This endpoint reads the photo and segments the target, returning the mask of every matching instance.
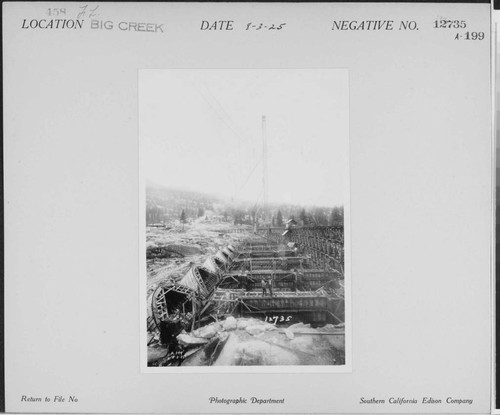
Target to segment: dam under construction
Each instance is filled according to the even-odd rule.
[[[298,226],[294,220],[289,220],[283,227],[227,226],[220,229],[214,223],[210,228],[215,236],[213,247],[210,240],[205,241],[206,250],[215,253],[201,256],[187,263],[182,272],[158,272],[149,292],[148,305],[148,366],[272,365],[345,365],[344,230],[343,223],[337,223],[331,226]],[[179,245],[156,246],[148,250],[148,265],[162,260],[181,263],[184,255]],[[160,226],[153,230],[157,235],[170,230]],[[191,244],[197,241],[197,233],[189,239]]]
[[[208,72],[195,70],[169,72],[152,79],[145,95],[148,110],[145,114],[144,155],[146,246],[146,272],[147,326],[147,366],[246,366],[345,365],[346,325],[344,239],[344,206],[348,192],[349,142],[346,91],[348,84],[344,75],[290,70],[282,72],[272,70]],[[159,81],[182,94],[174,100],[172,94],[158,94]],[[335,85],[331,90],[324,90],[325,82]],[[235,89],[227,88],[228,82],[234,82]],[[310,97],[312,106],[306,104],[305,97]],[[160,102],[170,103],[161,110]]]

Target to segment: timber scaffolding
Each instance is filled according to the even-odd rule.
[[[293,228],[261,228],[257,234],[249,234],[247,240],[235,247],[230,245],[221,249],[200,266],[193,266],[179,282],[168,280],[157,287],[152,296],[151,310],[155,327],[180,312],[191,330],[210,322],[229,315],[268,319],[275,318],[278,323],[291,324],[299,322],[321,325],[329,323],[338,324],[345,321],[344,306],[343,230],[333,227]],[[264,296],[262,287],[266,280],[270,284]]]
[[[308,226],[298,227],[291,225],[287,225],[286,228],[280,227],[274,227],[260,228],[257,233],[269,242],[292,244],[297,247],[299,253],[306,252],[310,257],[313,264],[319,268],[336,270],[344,275],[344,227],[340,223],[333,226]]]
[[[299,322],[310,323],[316,326],[320,326],[329,323],[339,324],[344,322],[345,318],[344,309],[344,298],[340,296],[334,296],[325,292],[319,294],[317,291],[277,292],[270,296],[263,296],[257,292],[249,292],[245,290],[218,290],[213,300],[218,306],[218,315],[235,315],[241,317],[259,317],[271,320],[276,317],[276,323],[286,323],[291,324]]]
[[[331,289],[336,291],[340,289],[340,282],[337,280],[341,277],[337,272],[311,269],[297,271],[297,280],[294,272],[279,270],[275,271],[271,270],[257,270],[247,274],[242,273],[239,271],[231,271],[225,274],[218,288],[235,288],[253,291],[261,289],[261,283],[262,279],[272,278],[273,288],[284,292],[291,291],[308,291],[315,291],[322,288],[326,290]],[[298,277],[302,277],[302,281],[298,281]]]

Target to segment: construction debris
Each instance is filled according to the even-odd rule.
[[[178,365],[344,365],[345,357],[343,258],[343,229],[330,227],[302,228],[290,226],[284,238],[281,232],[273,232],[271,228],[265,230],[265,237],[239,232],[231,235],[231,243],[224,242],[216,248],[205,243],[197,245],[195,237],[186,238],[187,249],[180,249],[178,243],[158,248],[158,244],[151,245],[148,256],[157,260],[174,255],[173,246],[181,259],[176,259],[178,267],[159,279],[156,272],[157,285],[151,289],[151,311],[148,323],[150,352],[147,359],[151,366]],[[180,266],[186,266],[185,255],[198,254],[204,250],[211,253],[207,256],[202,255],[189,262],[179,276]],[[217,231],[216,240],[221,242],[227,234]],[[157,235],[163,229],[155,228]]]

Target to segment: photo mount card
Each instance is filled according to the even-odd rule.
[[[3,3],[5,244],[5,392],[6,412],[166,413],[489,413],[492,407],[491,232],[493,221],[493,155],[490,68],[489,4],[165,3]]]
[[[348,202],[348,74],[346,69],[257,69],[179,70],[141,70],[139,76],[139,114],[141,181],[146,200],[140,213],[147,244],[140,247],[143,259],[143,283],[147,290],[143,300],[144,345],[149,346],[142,362],[147,372],[198,371],[257,371],[261,372],[350,371],[348,315],[349,286],[344,241],[344,218]]]

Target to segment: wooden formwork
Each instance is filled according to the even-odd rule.
[[[276,257],[292,257],[296,254],[294,250],[278,249],[273,250],[267,249],[260,249],[256,250],[245,250],[238,253],[238,259],[245,258],[255,258]]]
[[[268,270],[257,270],[251,273],[234,272],[225,274],[219,286],[222,288],[239,288],[248,291],[260,290],[262,278],[266,280],[271,279],[274,290],[297,291],[316,290],[320,288],[334,289],[339,287],[338,279],[340,275],[337,272],[317,270],[310,271],[306,270],[294,274],[293,272],[280,270],[275,272]]]
[[[308,264],[309,258],[307,257],[284,257],[280,258],[276,257],[266,258],[239,258],[234,261],[231,265],[231,270],[240,269],[246,269],[250,270],[259,269],[290,269],[294,267],[299,267],[304,266]]]
[[[343,323],[345,319],[344,310],[344,299],[341,297],[334,297],[323,295],[319,295],[315,292],[301,293],[285,293],[281,292],[273,296],[259,296],[254,293],[240,293],[238,311],[241,316],[263,315],[268,316],[277,315],[286,317],[283,321],[290,323],[296,320],[308,323],[320,324],[331,323],[336,324]]]
[[[269,232],[265,228],[260,231],[263,235],[270,243],[280,244],[292,242],[299,246],[299,251],[305,253],[310,256],[312,264],[328,269],[335,269],[343,274],[344,270],[344,228],[340,223],[333,226],[314,226],[292,227],[284,234]]]
[[[324,241],[316,240],[308,246],[312,255],[300,256],[283,244],[283,239],[268,243],[263,237],[261,241],[253,239],[241,244],[236,248],[232,246],[221,249],[200,267],[193,266],[178,284],[161,287],[154,293],[152,301],[152,315],[156,323],[169,316],[170,312],[182,306],[182,311],[192,314],[192,327],[215,313],[268,317],[277,315],[291,317],[294,321],[310,322],[315,324],[338,323],[344,320],[344,299],[337,295],[338,281],[344,275],[337,270],[307,269],[318,262],[318,254],[327,246]],[[262,278],[272,280],[273,295],[262,296]],[[309,239],[309,231],[303,238]],[[169,304],[170,297],[175,304]]]
[[[276,242],[269,241],[265,238],[263,236],[261,240],[251,240],[244,242],[241,246],[241,248],[262,247],[271,247],[276,246],[279,244]]]

